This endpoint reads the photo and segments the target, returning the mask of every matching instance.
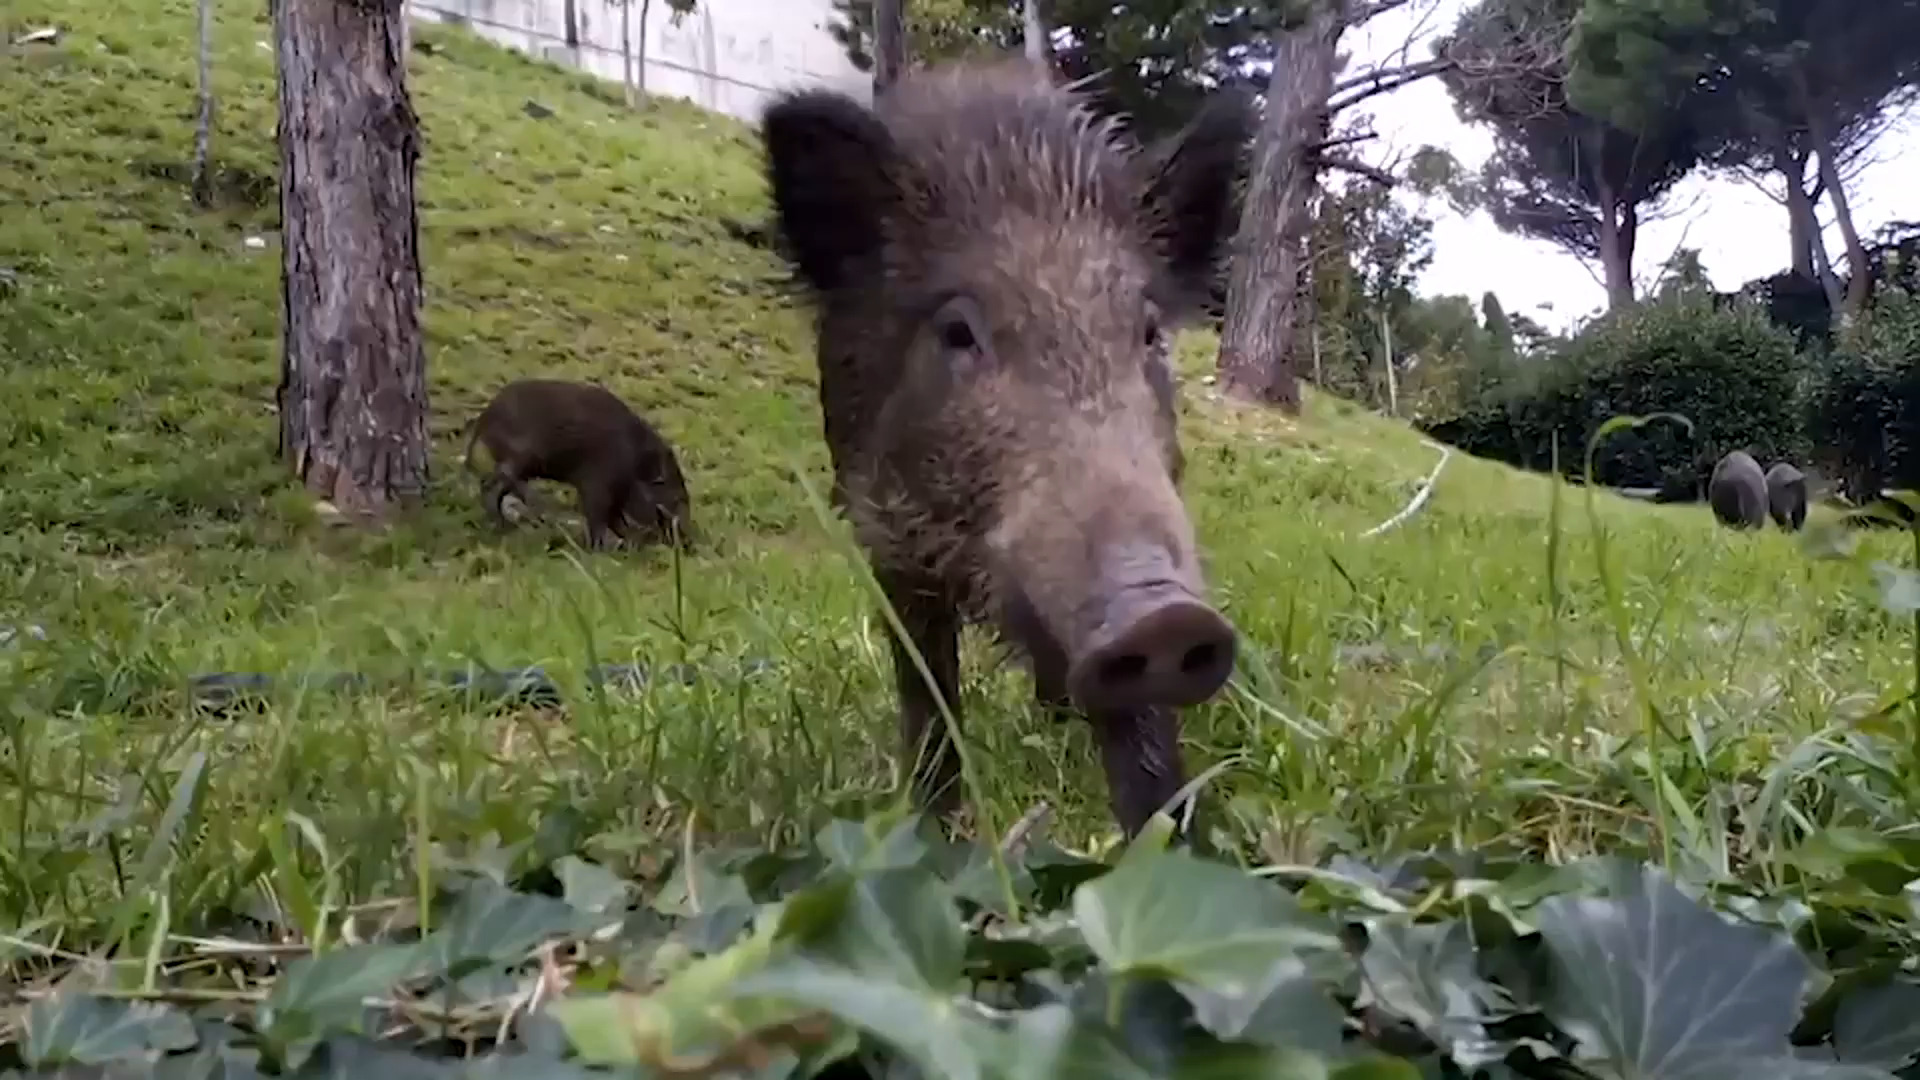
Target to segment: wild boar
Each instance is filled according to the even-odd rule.
[[[685,478],[672,448],[656,430],[611,392],[597,385],[552,379],[523,379],[505,385],[474,420],[466,447],[465,466],[471,471],[475,444],[485,445],[494,467],[482,486],[482,506],[499,527],[507,525],[501,504],[509,491],[531,506],[525,481],[548,478],[575,488],[586,523],[587,545],[597,550],[608,547],[611,533],[637,543],[665,541],[685,547],[691,543],[690,501]]]
[[[1179,488],[1183,468],[1165,334],[1205,305],[1238,214],[1238,186],[1253,115],[1246,97],[1222,94],[1166,143],[1147,149],[1020,60],[942,66],[906,75],[871,107],[823,88],[786,93],[766,110],[761,131],[767,178],[787,256],[815,317],[823,430],[834,471],[833,502],[851,523],[889,601],[957,719],[958,637],[962,624],[986,624],[1029,663],[1042,704],[1072,703],[1093,725],[1116,821],[1131,836],[1184,784],[1177,709],[1209,700],[1236,665],[1237,631],[1206,599],[1198,546]],[[959,763],[932,689],[898,639],[892,649],[902,732],[919,805],[943,817],[959,806]]]
[[[1769,513],[1777,527],[1791,531],[1799,531],[1803,525],[1806,517],[1808,496],[1806,475],[1790,463],[1782,461],[1776,463],[1767,470],[1764,477]]]
[[[1709,501],[1715,515],[1722,524],[1737,528],[1758,528],[1764,525],[1767,513],[1767,486],[1765,476],[1755,459],[1744,450],[1734,450],[1725,455],[1715,466],[1708,484]]]

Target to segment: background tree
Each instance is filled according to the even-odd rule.
[[[1635,115],[1630,128],[1584,111],[1567,97],[1568,43],[1582,0],[1483,0],[1465,12],[1443,47],[1460,62],[1443,76],[1462,120],[1492,128],[1496,147],[1480,174],[1473,199],[1505,230],[1548,241],[1599,267],[1610,308],[1619,309],[1636,299],[1632,268],[1640,227],[1655,218],[1662,198],[1699,163],[1702,137],[1693,114],[1683,106]],[[1693,93],[1684,86],[1668,86],[1669,95]]]
[[[913,0],[909,8],[901,13],[906,53],[921,63],[961,58],[989,51],[1014,48],[1019,42],[1023,28],[1019,15],[1007,0]],[[835,0],[836,19],[828,30],[846,51],[851,62],[861,71],[874,71],[874,0]]]
[[[1337,116],[1364,101],[1447,69],[1454,62],[1442,52],[1431,59],[1341,73],[1340,37],[1379,16],[1405,7],[1413,0],[1300,0],[1285,6],[1288,21],[1275,35],[1263,116],[1255,141],[1235,256],[1231,269],[1217,365],[1222,388],[1238,398],[1274,404],[1290,412],[1298,409],[1297,371],[1306,323],[1302,282],[1309,268],[1302,236],[1310,228],[1313,193],[1324,168],[1342,168],[1390,185],[1392,174],[1339,153],[1336,148],[1358,137],[1331,138]]]
[[[1037,66],[1050,71],[1052,67],[1052,58],[1046,14],[1042,9],[1041,0],[1023,0],[1022,7],[1023,22],[1022,33],[1024,51],[1028,60]]]
[[[399,503],[423,495],[428,482],[427,386],[420,314],[422,295],[415,185],[420,126],[407,89],[403,0],[276,0],[273,10],[277,61],[283,269],[283,368],[278,394],[282,454],[308,489],[351,515],[382,516]]]
[[[1781,183],[1788,224],[1792,272],[1823,281],[1833,307],[1857,313],[1868,292],[1867,254],[1853,219],[1849,189],[1859,164],[1893,118],[1913,102],[1920,73],[1920,3],[1915,0],[1711,0],[1707,3],[1666,0],[1590,0],[1571,45],[1574,62],[1569,94],[1583,108],[1625,123],[1667,107],[1670,87],[1690,82],[1696,90],[1685,99],[1703,133],[1707,162],[1735,174],[1769,173]],[[1824,266],[1825,252],[1814,207],[1822,194],[1829,200],[1847,253],[1849,277],[1843,297],[1835,274]]]
[[[197,70],[197,113],[191,174],[191,189],[195,205],[209,209],[213,203],[213,185],[211,171],[211,137],[214,124],[215,103],[211,72],[213,0],[198,0],[196,12],[197,18],[196,66]]]
[[[876,97],[893,85],[905,69],[908,57],[903,16],[903,10],[906,0],[874,0],[873,14],[874,22],[875,61],[873,69],[873,85]]]
[[[1489,290],[1483,293],[1480,305],[1481,316],[1492,347],[1504,356],[1512,356],[1515,351],[1515,333],[1513,325],[1494,291]]]

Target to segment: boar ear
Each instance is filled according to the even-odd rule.
[[[1171,298],[1180,313],[1209,299],[1220,258],[1239,225],[1239,185],[1244,155],[1256,121],[1251,99],[1242,91],[1216,92],[1184,130],[1164,141],[1146,155],[1146,185],[1143,208],[1152,227],[1177,296]]]
[[[843,287],[858,271],[859,265],[875,256],[882,245],[886,218],[900,201],[899,150],[887,129],[869,109],[841,93],[811,88],[785,94],[764,112],[762,127],[765,167],[779,226],[800,276],[820,291]]]

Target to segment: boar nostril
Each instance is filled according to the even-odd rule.
[[[1179,586],[1150,586],[1123,590],[1111,600],[1105,629],[1090,642],[1069,675],[1069,684],[1082,707],[1096,710],[1193,705],[1212,697],[1225,683],[1234,665],[1236,645],[1234,628],[1218,612]]]
[[[1102,681],[1111,685],[1125,684],[1138,679],[1147,672],[1149,665],[1149,658],[1137,653],[1130,653],[1110,658],[1102,663],[1100,673]]]
[[[1203,673],[1213,668],[1218,661],[1219,647],[1215,642],[1208,641],[1192,647],[1182,656],[1180,669],[1184,674],[1191,675]]]

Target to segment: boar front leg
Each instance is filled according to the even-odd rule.
[[[1100,712],[1089,717],[1100,752],[1112,809],[1127,838],[1135,837],[1148,821],[1186,783],[1179,743],[1179,713],[1174,709],[1155,707],[1132,710]]]
[[[909,651],[889,627],[899,705],[903,758],[910,766],[915,803],[937,819],[944,819],[959,807],[961,794],[961,764],[936,698]],[[939,587],[897,578],[881,578],[886,596],[934,679],[940,695],[958,723],[959,618]]]

